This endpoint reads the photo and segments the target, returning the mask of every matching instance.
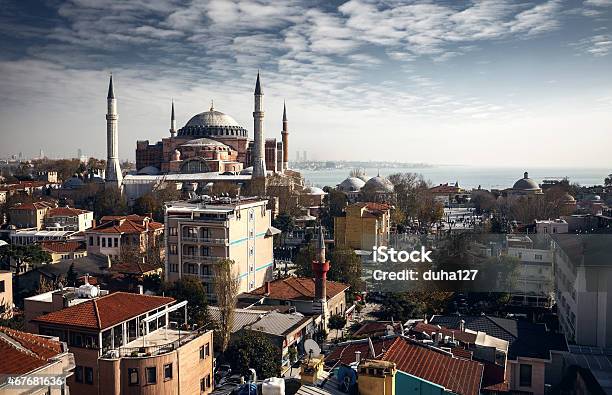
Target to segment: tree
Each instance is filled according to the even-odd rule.
[[[342,329],[346,326],[347,321],[345,317],[339,314],[337,314],[329,317],[328,325],[329,329],[335,329],[336,331],[336,338],[338,338],[338,331]]]
[[[106,215],[126,215],[128,211],[126,199],[117,188],[109,187],[100,191],[95,195],[93,204],[94,208],[94,212],[98,219]]]
[[[608,187],[612,186],[612,173],[611,173],[605,178],[604,182],[604,185]]]
[[[201,328],[211,324],[208,312],[208,303],[205,290],[200,280],[191,276],[186,276],[174,282],[164,283],[162,289],[168,296],[172,296],[178,301],[188,301],[187,308],[188,322],[197,324]]]
[[[337,247],[332,250],[329,256],[330,264],[330,269],[327,274],[327,278],[332,281],[344,282],[350,286],[352,291],[356,292],[363,289],[364,284],[361,278],[362,271],[361,260],[352,249],[345,247]],[[297,276],[312,278],[314,275],[312,269],[312,263],[316,258],[316,250],[313,245],[309,245],[300,249],[295,259],[296,269]]]
[[[287,213],[282,213],[272,220],[272,226],[282,231],[280,239],[282,247],[286,243],[287,234],[295,229],[295,222],[293,217]]]
[[[0,249],[0,256],[2,260],[9,263],[13,262],[15,265],[15,269],[16,273],[20,273],[22,265],[26,263],[32,265],[34,265],[48,262],[52,259],[50,254],[42,249],[40,245],[34,244],[30,245],[8,245]]]
[[[239,338],[230,345],[224,355],[226,359],[232,367],[232,371],[236,371],[243,375],[249,374],[249,368],[255,369],[258,379],[263,379],[280,375],[280,368],[281,350],[275,346],[273,342],[264,334],[260,332],[248,329],[244,329]]]
[[[72,262],[67,272],[66,277],[67,285],[70,286],[76,286],[77,282],[77,275],[74,268],[74,262]]]
[[[235,311],[237,300],[237,295],[239,288],[239,282],[233,273],[232,269],[234,265],[234,261],[228,259],[224,259],[213,266],[215,276],[214,283],[214,287],[217,298],[217,304],[220,312],[219,325],[219,329],[221,341],[221,350],[224,351],[227,349],[231,335],[234,323]]]

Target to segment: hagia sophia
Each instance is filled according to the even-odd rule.
[[[181,128],[177,130],[173,101],[171,110],[169,136],[153,144],[146,140],[136,142],[136,174],[129,174],[123,177],[120,170],[118,157],[117,104],[111,75],[110,79],[107,99],[108,105],[107,118],[107,155],[106,182],[121,188],[130,201],[168,182],[193,185],[195,189],[202,188],[216,182],[228,182],[238,184],[248,183],[257,178],[264,178],[270,175],[290,176],[300,178],[299,173],[289,170],[289,132],[286,105],[283,110],[281,138],[264,138],[263,121],[264,116],[262,83],[258,72],[254,92],[253,130],[254,138],[250,140],[248,130],[239,124],[230,116],[215,109],[213,102],[208,110],[195,115]]]

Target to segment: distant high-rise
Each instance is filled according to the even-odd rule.
[[[107,99],[107,112],[106,116],[107,124],[107,158],[106,177],[105,181],[109,184],[120,188],[122,184],[122,174],[119,162],[118,145],[118,123],[117,106],[114,94],[112,75],[110,77]]]
[[[295,160],[296,162],[300,162],[300,151],[298,151],[300,150],[296,151],[296,156]]]
[[[82,156],[82,150],[79,148],[77,151],[77,158],[80,160]]]
[[[309,161],[308,160],[307,152],[305,149],[303,152],[303,156],[302,160],[305,162]]]

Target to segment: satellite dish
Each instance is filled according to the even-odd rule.
[[[312,356],[315,357],[320,355],[321,353],[321,349],[319,345],[312,339],[306,339],[304,343],[304,348],[307,354],[309,354],[311,350],[312,352]]]

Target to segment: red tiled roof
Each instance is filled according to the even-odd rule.
[[[315,294],[315,288],[314,279],[310,278],[296,277],[288,277],[288,278],[276,280],[270,282],[270,293],[267,297],[280,300],[310,300],[314,298]],[[347,284],[327,280],[327,298],[330,299],[349,288]],[[266,284],[248,293],[250,294],[264,296],[266,292]]]
[[[118,234],[140,234],[146,231],[146,225],[147,217],[144,217],[136,215],[129,215],[127,216],[105,216],[101,218],[101,225],[100,225],[87,231],[90,232]],[[157,230],[163,228],[163,224],[152,221],[148,223],[149,230]]]
[[[48,211],[47,216],[51,217],[60,216],[78,216],[78,215],[87,213],[90,211],[73,208],[67,207],[58,207],[52,209]]]
[[[352,335],[356,337],[371,336],[379,336],[384,335],[388,326],[393,325],[395,335],[401,333],[401,322],[396,322],[392,324],[390,321],[369,321],[371,322],[366,322]]]
[[[83,242],[77,241],[44,241],[40,243],[42,249],[55,253],[64,253],[75,252],[81,250],[85,250],[86,248]]]
[[[49,359],[63,353],[62,347],[60,342],[49,339],[28,333],[15,330],[4,327],[0,327],[0,368],[0,375],[7,375],[24,374],[37,369],[47,364]]]
[[[440,184],[440,185],[430,188],[429,191],[433,193],[459,193],[462,189],[453,185],[445,184]]]
[[[356,361],[355,352],[359,351],[361,352],[360,359],[372,358],[369,343],[366,338],[365,340],[361,340],[353,341],[347,344],[336,346],[330,353],[325,356],[325,363],[328,365],[333,365],[337,362],[347,365]],[[371,340],[376,354],[374,358],[381,356],[390,346],[394,342],[395,339],[377,339]]]
[[[150,296],[146,295],[122,292],[116,292],[111,294],[94,299],[37,317],[34,321],[41,323],[45,323],[65,325],[101,330],[143,314],[151,310],[156,309],[174,302],[174,298],[168,297]]]
[[[110,271],[119,273],[128,274],[135,274],[139,275],[155,271],[162,267],[146,262],[121,262],[119,263],[115,263],[111,265]]]
[[[398,370],[437,384],[457,394],[464,395],[479,395],[484,368],[481,363],[451,356],[441,351],[426,346],[402,337],[397,337],[380,359],[396,363]]]
[[[476,342],[477,334],[458,330],[449,329],[445,327],[437,325],[427,324],[420,322],[413,326],[412,330],[416,332],[425,333],[430,336],[432,332],[442,333],[444,336],[448,336],[455,339],[464,343],[473,344]]]
[[[10,208],[13,210],[36,210],[55,207],[52,203],[51,203],[43,201],[37,201],[39,202],[27,203],[20,203]]]
[[[469,350],[459,347],[454,347],[450,350],[454,357],[467,359],[471,360],[473,357],[473,352]]]

